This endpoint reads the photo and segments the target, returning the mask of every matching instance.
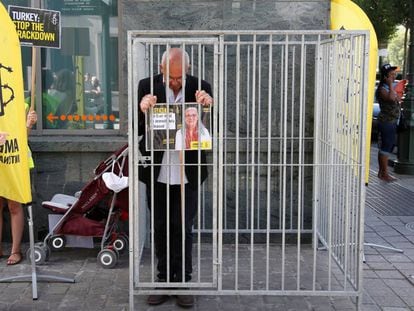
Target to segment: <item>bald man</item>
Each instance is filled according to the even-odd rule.
[[[169,230],[170,241],[169,276],[170,282],[182,282],[182,263],[181,190],[180,184],[183,179],[185,186],[185,282],[191,281],[192,267],[192,228],[197,209],[197,199],[200,184],[207,178],[207,168],[203,165],[200,170],[200,177],[198,166],[193,164],[206,164],[206,154],[201,150],[201,159],[199,163],[198,151],[185,151],[185,175],[181,180],[180,171],[180,151],[170,150],[168,160],[166,151],[154,151],[153,164],[162,164],[154,166],[154,179],[151,181],[150,167],[145,171],[141,171],[140,178],[147,186],[147,198],[151,209],[151,187],[154,186],[154,229],[155,251],[158,261],[158,282],[165,282],[167,278],[167,221],[170,223]],[[139,133],[145,135],[145,114],[157,103],[181,103],[184,96],[185,102],[196,102],[204,106],[213,105],[210,83],[188,74],[189,65],[189,55],[178,48],[171,48],[163,54],[162,61],[160,67],[161,74],[141,80],[138,87],[139,117]],[[194,304],[193,296],[180,294],[177,298],[177,304],[184,307],[190,307]],[[147,302],[151,305],[161,304],[170,298],[166,295],[149,295]],[[141,141],[140,150],[143,155],[151,155],[145,149],[145,136]],[[167,220],[167,190],[169,186],[170,218]],[[151,78],[153,83],[153,91],[151,94]],[[201,86],[199,90],[199,81]]]

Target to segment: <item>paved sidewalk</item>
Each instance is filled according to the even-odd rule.
[[[404,201],[404,196],[396,204],[402,205],[402,209],[411,215],[384,215],[387,211],[379,213],[369,206],[375,204],[383,203],[390,195],[387,191],[389,184],[384,184],[376,179],[376,151],[373,147],[372,153],[370,189],[367,193],[367,201],[365,231],[365,242],[403,249],[404,253],[373,247],[365,246],[366,263],[364,267],[364,285],[363,310],[378,310],[389,311],[414,310],[414,202]],[[32,301],[31,283],[0,283],[0,310],[128,310],[128,256],[124,253],[115,269],[107,270],[100,268],[96,262],[97,249],[67,249],[52,254],[47,265],[39,267],[39,273],[74,277],[77,282],[73,284],[55,283],[38,283],[39,300]],[[198,296],[193,310],[288,310],[294,311],[313,310],[319,311],[338,310],[355,310],[356,307],[352,299],[341,297],[288,297],[256,296]],[[6,266],[6,258],[1,258],[0,263],[0,276],[18,275],[30,273],[30,265],[26,259],[22,264],[11,267]],[[135,310],[183,310],[175,304],[175,297],[160,306],[152,307],[146,305],[144,296],[136,296]],[[414,176],[404,176],[396,175],[399,179],[393,189],[399,193],[414,194]]]

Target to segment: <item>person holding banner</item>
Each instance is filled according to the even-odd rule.
[[[7,203],[10,215],[11,220],[12,242],[12,247],[10,255],[7,261],[7,265],[14,265],[19,263],[22,259],[21,246],[21,242],[23,234],[24,226],[24,214],[22,204],[13,200],[7,199]],[[27,129],[28,133],[32,127],[37,121],[37,116],[36,111],[32,110],[28,112],[26,124]],[[2,239],[3,223],[3,210],[6,199],[1,197],[0,196],[0,244]],[[0,146],[3,140],[2,137],[6,137],[4,133],[0,133]],[[0,246],[0,257],[4,256],[3,251],[1,243]]]
[[[198,150],[184,151],[185,167],[183,177],[180,168],[180,151],[172,150],[168,152],[162,151],[154,151],[154,179],[150,179],[152,174],[144,172],[140,175],[141,181],[146,182],[148,203],[149,208],[154,207],[154,239],[155,251],[158,262],[157,266],[158,272],[158,282],[187,282],[191,280],[192,268],[192,228],[197,209],[197,201],[200,185],[207,177],[207,165],[201,165],[200,171],[196,164],[200,162],[203,164],[207,163],[205,152],[201,150],[200,159]],[[196,102],[202,105],[212,105],[211,87],[209,83],[196,77],[187,74],[189,67],[189,55],[179,48],[171,48],[163,54],[160,69],[162,74],[157,75],[141,80],[138,87],[139,119],[139,133],[146,133],[145,122],[145,114],[157,103],[182,103],[184,97],[186,102]],[[177,295],[177,304],[183,307],[191,307],[195,301],[192,295]],[[169,299],[168,295],[150,295],[147,300],[147,304],[154,305],[161,304]],[[183,200],[185,201],[184,214],[184,235],[182,232],[182,224],[181,217]],[[144,143],[140,147],[142,155],[149,155]],[[151,188],[154,188],[154,202],[151,203]],[[184,260],[182,249],[183,234],[184,238]],[[183,279],[183,259],[185,263],[184,280]],[[169,258],[167,258],[167,248],[169,244]],[[167,218],[167,211],[169,207],[170,218]],[[146,142],[145,136],[141,141]],[[144,170],[151,170],[149,166]],[[170,241],[166,242],[169,235]]]

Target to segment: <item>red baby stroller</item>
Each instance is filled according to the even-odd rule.
[[[43,263],[48,260],[51,250],[58,250],[64,248],[66,241],[66,237],[82,237],[101,238],[101,249],[97,258],[100,265],[105,268],[113,268],[117,263],[121,252],[128,248],[128,237],[126,233],[119,232],[118,227],[119,220],[126,220],[128,216],[128,146],[125,145],[96,167],[94,171],[95,177],[79,192],[72,196],[61,194],[54,195],[51,201],[42,202],[42,206],[62,216],[57,223],[53,224],[43,242],[35,243],[35,263]]]

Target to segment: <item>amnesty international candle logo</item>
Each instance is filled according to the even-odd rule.
[[[17,34],[22,44],[52,48],[60,48],[60,12],[58,11],[34,9],[26,7],[12,6],[8,7],[9,11],[9,15],[15,25]]]
[[[13,72],[12,68],[4,65],[0,62],[0,116],[3,116],[5,113],[5,108],[7,104],[11,102],[14,98],[14,92],[13,88],[8,85],[8,84],[4,82],[5,80],[2,76],[2,75],[4,71],[7,73],[11,73]]]

